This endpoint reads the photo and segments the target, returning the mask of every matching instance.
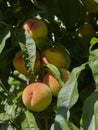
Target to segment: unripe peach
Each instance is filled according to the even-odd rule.
[[[45,49],[42,53],[42,59],[45,64],[48,64],[49,63],[54,65],[58,67],[64,68],[68,68],[70,64],[70,59],[69,54],[65,51],[60,49],[60,48],[55,47],[51,47],[47,49]]]
[[[88,12],[91,13],[97,13],[98,11],[98,1],[94,0],[85,0],[83,1],[86,7]]]
[[[24,63],[23,55],[21,50],[17,52],[13,60],[13,64],[16,70],[17,70],[22,74],[27,76],[31,74],[27,71],[27,70]],[[36,53],[36,58],[34,68],[34,72],[37,73],[38,73],[38,72],[40,69],[40,56],[38,50]]]
[[[94,27],[93,28],[92,24],[88,23],[84,23],[83,27],[80,31],[78,35],[79,35],[79,37],[84,39],[88,41],[92,39],[91,38],[95,36],[96,34]]]
[[[23,27],[27,32],[28,30],[28,32],[35,41],[38,39],[46,39],[48,32],[48,30],[45,22],[44,21],[32,18],[30,19],[29,19],[26,21],[25,22],[23,26]]]
[[[29,110],[37,112],[40,112],[44,110],[51,104],[52,98],[52,94],[50,88],[45,84],[40,82],[37,82],[33,83],[29,85],[23,90],[22,99],[23,103]]]
[[[58,81],[54,76],[53,74],[49,72],[50,73],[47,73],[44,77],[43,82],[49,86],[52,92],[53,96],[57,96],[62,86],[61,87]],[[60,69],[62,75],[62,79],[64,82],[64,83],[68,80],[70,76],[70,72],[68,70],[61,68],[63,69]]]

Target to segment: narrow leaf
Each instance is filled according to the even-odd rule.
[[[64,82],[62,80],[62,76],[60,71],[55,65],[51,64],[47,64],[46,66],[51,70],[53,74],[60,84],[62,87],[64,84]]]
[[[79,128],[73,124],[73,123],[69,121],[68,124],[68,125],[70,129],[71,130],[79,130]]]
[[[92,71],[93,77],[95,81],[97,87],[98,85],[98,49],[94,49],[96,50],[91,51],[89,57],[89,65]]]
[[[58,130],[62,128],[63,123],[69,119],[70,111],[69,111],[72,106],[77,102],[79,96],[78,91],[78,87],[77,89],[78,85],[78,81],[77,80],[79,76],[81,71],[85,69],[85,65],[87,64],[83,64],[79,67],[77,67],[72,70],[71,74],[69,79],[62,88],[60,92],[59,91],[57,106],[57,113],[55,119],[55,129]]]
[[[27,32],[25,32],[26,40],[26,44],[20,43],[22,42],[19,43],[22,51],[23,52],[23,56],[25,63],[25,65],[28,71],[32,73],[33,73],[34,67],[36,56],[36,48],[34,40],[33,40]]]
[[[84,103],[82,117],[82,126],[83,130],[95,130],[95,125],[97,126],[98,125],[96,123],[97,123],[98,123],[98,122],[94,123],[96,122],[95,121],[95,120],[98,121],[96,120],[97,118],[97,104],[96,104],[98,101],[98,91],[96,91],[92,93],[92,95],[87,98]],[[98,129],[98,126],[97,129],[96,130]]]
[[[97,100],[94,106],[94,110],[95,118],[95,130],[97,130],[98,128],[98,100]]]
[[[6,41],[10,36],[10,32],[8,28],[6,28],[8,27],[2,24],[0,24],[0,55],[3,50],[5,46],[6,42]]]
[[[25,118],[21,124],[22,130],[39,130],[38,126],[37,125],[34,117],[32,113],[27,110],[26,112],[25,110]]]
[[[90,46],[89,51],[91,51],[94,45],[97,44],[98,44],[98,38],[94,37],[93,37],[90,42]]]

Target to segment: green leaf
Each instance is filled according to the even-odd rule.
[[[81,0],[61,0],[63,1],[59,0],[47,0],[47,1],[45,0],[41,1],[37,0],[33,0],[33,3],[36,4],[34,5],[38,7],[38,5],[40,6],[41,4],[43,9],[43,5],[44,6],[46,10],[54,15],[56,15],[59,19],[60,20],[63,22],[67,29],[71,33],[76,30],[79,26],[80,28],[81,23],[82,25],[85,19],[86,14],[85,7]],[[52,6],[53,8],[51,8],[51,4]],[[55,6],[57,8],[54,8]]]
[[[47,64],[46,66],[51,70],[53,74],[60,84],[62,87],[64,84],[64,82],[62,80],[62,76],[59,69],[54,65],[52,64]]]
[[[10,36],[10,32],[7,26],[3,24],[0,24],[0,55],[3,50],[5,46],[6,42],[6,41]]]
[[[71,130],[79,130],[79,128],[73,124],[73,123],[69,121],[68,124],[68,125],[70,129]]]
[[[95,103],[94,107],[95,119],[95,130],[97,130],[98,128],[98,99]]]
[[[0,121],[5,121],[10,119],[10,117],[6,112],[4,113],[0,113]]]
[[[55,119],[55,129],[57,130],[61,129],[65,121],[68,121],[70,113],[70,111],[69,111],[72,106],[77,102],[79,96],[78,91],[78,87],[77,89],[78,85],[78,81],[77,81],[81,71],[85,69],[86,64],[87,63],[83,64],[79,67],[74,68],[72,71],[69,79],[65,84],[60,91],[58,95],[57,108],[57,113]]]
[[[97,115],[98,117],[98,111],[97,113],[98,109],[97,111],[98,107],[98,90],[94,92],[93,91],[92,95],[87,98],[84,103],[82,117],[82,126],[83,130],[97,130],[98,129],[97,125],[98,125],[97,119],[98,121],[97,117],[98,119]]]
[[[91,51],[94,45],[97,44],[98,44],[98,38],[94,37],[93,37],[90,42],[90,46],[89,51]]]
[[[20,43],[22,42],[19,43],[22,51],[23,52],[23,56],[25,63],[25,65],[28,71],[32,73],[33,73],[34,66],[36,57],[36,48],[34,40],[31,38],[29,34],[25,31],[26,40],[26,44]]]
[[[33,115],[33,113],[32,113],[27,110],[28,111],[25,111],[24,115],[25,113],[25,118],[21,124],[21,126],[22,130],[39,130],[39,129],[36,123],[35,119]]]
[[[0,124],[0,130],[18,130],[9,122],[5,122],[7,123],[3,122],[5,123]]]
[[[70,130],[70,129],[66,121],[65,121],[62,127],[62,130]]]
[[[9,116],[11,120],[14,120],[17,116],[16,112],[18,111],[16,111],[17,105],[15,104],[11,104],[13,103],[9,100],[6,100],[5,103],[5,110],[6,112]]]
[[[93,77],[95,81],[96,85],[97,88],[98,84],[98,49],[94,49],[96,50],[91,51],[89,57],[89,65],[92,71]]]

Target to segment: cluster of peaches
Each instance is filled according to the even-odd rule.
[[[37,112],[40,112],[44,110],[50,105],[52,101],[52,97],[55,96],[57,97],[59,92],[62,87],[59,82],[50,69],[44,65],[51,64],[57,67],[59,70],[62,76],[62,79],[64,83],[69,79],[70,75],[68,68],[70,64],[70,57],[67,51],[62,49],[60,46],[52,46],[42,50],[42,52],[38,53],[40,52],[36,50],[36,58],[34,67],[34,71],[35,73],[39,73],[43,71],[41,70],[45,68],[41,66],[45,66],[46,71],[47,72],[43,74],[42,81],[38,81],[40,80],[31,83],[24,88],[22,95],[22,99],[23,103],[29,110]],[[38,41],[41,41],[47,37],[48,31],[46,23],[44,21],[32,18],[26,21],[23,26],[24,30],[25,30],[28,32],[35,42],[35,44],[42,44],[42,43]],[[20,51],[17,52],[13,60],[13,64],[16,70],[17,70],[22,74],[26,76],[30,74],[29,73],[26,68],[24,62],[24,60],[21,49]]]

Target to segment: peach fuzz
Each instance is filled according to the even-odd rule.
[[[29,110],[37,112],[40,112],[44,110],[51,104],[52,98],[52,94],[50,89],[46,84],[39,82],[34,82],[36,83],[32,83],[27,86],[24,90],[22,95],[22,99],[23,103]]]
[[[17,70],[22,74],[27,76],[31,75],[30,74],[27,70],[25,66],[25,65],[22,52],[20,49],[17,53],[16,51],[15,57],[13,59],[13,64],[16,70]],[[40,69],[40,55],[38,51],[36,51],[36,58],[34,68],[34,72],[37,73],[38,73],[38,72]]]
[[[26,20],[23,25],[23,27],[31,36],[35,41],[41,38],[42,38],[42,39],[47,37],[48,31],[46,24],[44,21],[33,18],[29,18],[31,19]]]
[[[70,64],[70,59],[67,53],[64,51],[55,47],[52,47],[48,48],[44,50],[43,49],[42,55],[42,59],[43,63],[48,64],[49,63],[61,68],[68,68]]]
[[[13,60],[13,64],[16,70],[18,70],[21,74],[25,75],[29,75],[29,73],[26,68],[24,64],[23,56],[22,55],[22,51],[18,51],[18,53],[17,51]]]

